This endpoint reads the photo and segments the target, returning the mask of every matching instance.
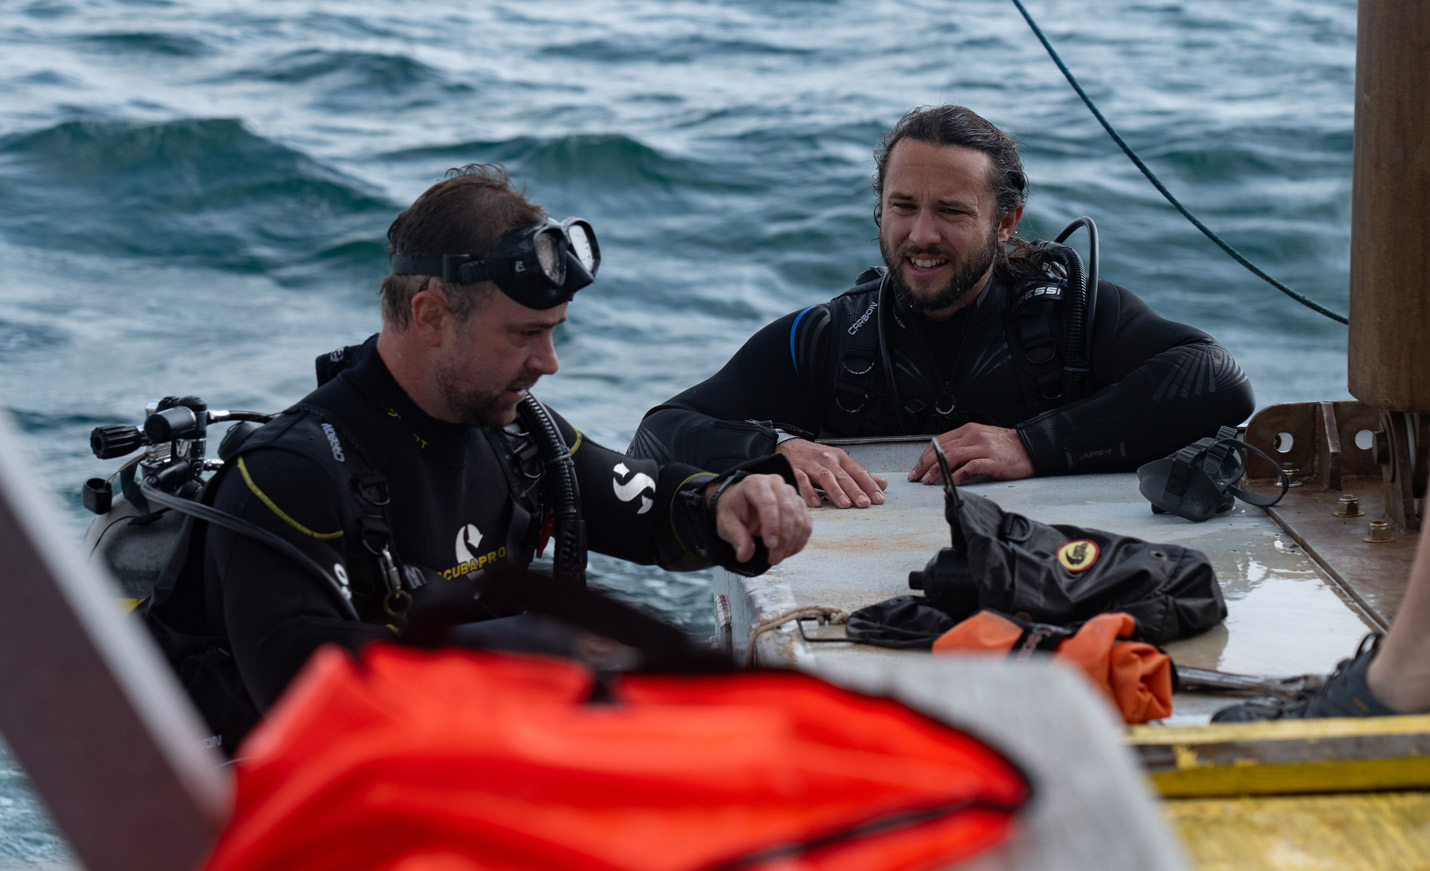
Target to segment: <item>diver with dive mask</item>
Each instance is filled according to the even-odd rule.
[[[531,309],[544,310],[569,301],[577,291],[592,283],[600,263],[600,251],[592,226],[582,218],[570,218],[560,222],[548,217],[544,222],[518,229],[501,237],[486,258],[479,258],[470,254],[408,254],[394,251],[389,257],[393,274],[419,274],[437,276],[447,283],[466,285],[491,280],[510,298]]]
[[[465,645],[489,643],[568,654],[580,638],[564,628],[549,634],[519,604],[477,599],[476,581],[497,568],[524,569],[547,547],[556,584],[576,590],[584,583],[587,550],[679,572],[718,565],[739,573],[758,573],[802,547],[810,527],[786,461],[747,466],[723,476],[686,465],[642,461],[599,445],[532,396],[529,387],[556,367],[551,334],[576,290],[591,284],[600,261],[594,233],[583,220],[554,221],[521,194],[500,167],[473,165],[451,171],[395,219],[387,235],[395,280],[382,282],[382,329],[365,341],[323,354],[314,361],[319,386],[237,443],[191,502],[210,511],[195,511],[141,614],[212,730],[213,744],[231,752],[318,648],[333,643],[357,655],[368,643],[412,636]],[[501,398],[484,417],[471,410],[493,393]],[[751,512],[754,503],[774,505],[773,516]],[[504,294],[488,294],[482,281],[495,281]]]

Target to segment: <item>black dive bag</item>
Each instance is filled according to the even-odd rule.
[[[1102,530],[1042,523],[1004,510],[987,497],[960,495],[944,465],[945,509],[953,540],[953,546],[941,549],[922,571],[910,573],[910,587],[924,591],[924,596],[904,596],[864,608],[850,617],[848,635],[869,643],[900,647],[928,647],[942,632],[984,608],[1035,622],[1073,628],[1104,612],[1127,612],[1138,622],[1134,639],[1160,644],[1201,633],[1221,622],[1228,612],[1210,560],[1199,550],[1147,541]]]

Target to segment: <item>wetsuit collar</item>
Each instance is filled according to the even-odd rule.
[[[476,436],[477,428],[466,424],[446,422],[432,417],[422,410],[399,385],[376,349],[377,336],[373,335],[358,349],[352,367],[344,374],[363,395],[383,412],[405,436],[413,441],[427,461],[455,467],[464,464],[470,439]]]

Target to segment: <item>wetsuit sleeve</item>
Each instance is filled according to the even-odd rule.
[[[334,643],[354,652],[370,640],[394,638],[394,631],[383,625],[355,621],[345,616],[336,590],[274,548],[255,539],[211,525],[206,542],[208,577],[219,585],[226,633],[240,674],[259,708],[266,711],[319,645]],[[288,541],[338,578],[348,578],[347,549],[339,507],[343,498],[328,474],[310,460],[284,450],[259,450],[241,456],[234,469],[225,474],[215,498],[215,508],[237,515]]]
[[[553,412],[552,416],[571,450],[575,464],[589,547],[599,552],[641,564],[655,564],[672,571],[696,570],[717,564],[740,574],[755,575],[768,569],[767,552],[761,545],[750,562],[739,563],[731,546],[717,535],[715,521],[706,504],[705,490],[724,476],[682,463],[661,463],[616,452],[590,440]],[[793,473],[784,457],[771,456],[743,464],[739,471],[781,474],[789,484],[794,482]]]
[[[761,329],[714,375],[647,412],[627,452],[632,456],[664,462],[680,462],[722,472],[753,458],[772,453],[777,440],[776,428],[799,434],[817,435],[830,385],[812,376],[827,371],[829,313],[823,304],[787,315]]]
[[[1164,319],[1133,294],[1114,284],[1099,282],[1089,397],[1035,416],[1016,427],[1038,475],[1133,470],[1141,464],[1169,454],[1202,437],[1214,434],[1220,425],[1238,425],[1255,410],[1251,384],[1229,352],[1208,335],[1192,327]]]

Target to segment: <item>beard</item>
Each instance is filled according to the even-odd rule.
[[[520,399],[514,399],[508,391],[529,389],[540,378],[540,373],[527,370],[507,385],[497,389],[472,388],[465,386],[452,369],[442,366],[436,370],[435,376],[437,385],[455,422],[481,427],[502,427],[512,422],[516,416],[516,406]]]
[[[889,271],[890,282],[897,300],[910,311],[922,314],[946,310],[965,298],[983,279],[997,258],[1000,246],[998,239],[998,228],[996,223],[983,245],[960,258],[939,249],[908,246],[898,252],[889,251],[882,234],[879,241],[882,256]],[[917,292],[904,280],[902,266],[910,256],[925,255],[947,259],[953,270],[946,284],[931,291]]]

